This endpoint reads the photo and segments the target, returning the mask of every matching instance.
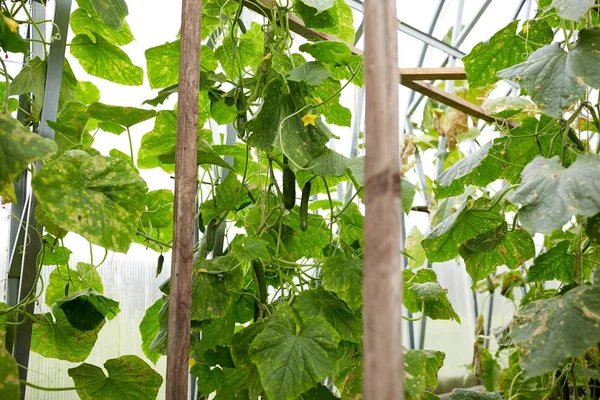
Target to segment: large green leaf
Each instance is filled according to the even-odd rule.
[[[109,27],[117,31],[122,30],[125,22],[125,18],[128,14],[128,8],[125,0],[78,0],[79,6],[91,14],[98,17],[102,21]]]
[[[231,210],[235,203],[241,199],[241,195],[239,194],[241,191],[241,183],[235,174],[228,174],[226,178],[217,187],[215,191],[215,197],[207,200],[201,204],[200,209],[206,223],[212,219],[218,217],[227,210]]]
[[[288,80],[298,82],[303,82],[309,85],[313,86],[317,86],[323,83],[331,76],[331,72],[320,62],[307,62],[291,70],[288,75]]]
[[[111,320],[120,312],[119,303],[104,296],[92,289],[88,288],[79,291],[58,300],[56,304],[63,312],[70,325],[74,328],[83,331],[93,331],[107,319]]]
[[[107,249],[126,253],[136,232],[138,221],[144,206],[144,197],[147,191],[147,187],[143,179],[133,171],[131,165],[124,160],[97,155],[92,156],[82,151],[71,150],[44,166],[35,176],[32,183],[34,191],[49,220],[67,230],[80,234],[91,242]]]
[[[160,325],[158,315],[163,303],[163,299],[161,298],[156,301],[152,306],[148,308],[139,326],[139,330],[142,340],[142,350],[148,359],[155,364],[161,356],[161,353],[151,350],[150,346],[153,340],[160,331]]]
[[[489,209],[492,204],[490,200],[484,198],[480,198],[476,200],[469,199],[455,212],[432,230],[421,243],[425,250],[428,260],[432,262],[441,262],[450,260],[458,255],[460,246],[466,241],[473,238],[482,233],[487,232],[499,226],[505,222],[504,217],[494,210]]]
[[[512,201],[523,205],[519,212],[519,218],[524,227],[531,232],[550,233],[560,228],[570,220],[574,214],[590,217],[600,212],[600,188],[595,184],[600,178],[600,156],[592,154],[579,155],[576,161],[567,169],[560,164],[558,157],[547,159],[539,156],[526,166],[522,175],[522,183],[514,194]]]
[[[148,192],[145,199],[145,209],[140,218],[141,228],[146,236],[148,236],[162,243],[169,243],[172,241],[173,229],[173,214],[174,196],[172,191],[167,189],[159,189],[159,190]],[[159,252],[168,250],[163,246],[138,234],[135,237],[135,242],[142,244]]]
[[[478,150],[465,158],[462,159],[443,172],[436,180],[435,192],[438,199],[461,194],[463,192],[466,185],[475,185],[484,187],[500,177],[503,171],[501,161],[489,155],[490,152],[497,157],[497,150],[492,148],[494,142],[489,142]]]
[[[102,321],[94,330],[86,331],[81,331],[72,327],[65,316],[64,312],[57,306],[53,306],[53,312],[38,316],[39,323],[34,323],[32,329],[31,350],[47,358],[55,358],[72,362],[82,362],[89,356],[96,342],[98,333],[104,324]]]
[[[213,318],[220,318],[224,316],[232,302],[233,298],[231,291],[239,291],[243,284],[243,272],[240,266],[241,263],[231,252],[225,256],[215,258],[211,260],[199,260],[194,265],[194,275],[192,283],[192,320],[198,321],[202,321]]]
[[[580,30],[577,45],[568,53],[557,44],[548,45],[536,51],[524,62],[499,72],[498,75],[503,78],[515,80],[524,88],[541,110],[547,114],[556,118],[562,118],[563,112],[575,102],[583,98],[586,91],[586,84],[595,88],[600,88],[600,72],[593,67],[600,61],[600,56],[595,50],[600,44],[600,28]]]
[[[259,24],[253,23],[251,28],[245,33],[241,35],[235,44],[231,37],[227,36],[223,41],[222,45],[215,50],[215,56],[221,65],[223,69],[229,78],[234,79],[239,77],[239,66],[242,72],[248,68],[253,69],[259,65],[262,61],[263,55],[263,41],[264,35]]]
[[[341,126],[350,127],[352,119],[352,112],[347,108],[343,106],[339,103],[342,94],[341,91],[341,82],[328,78],[325,82],[311,89],[311,93],[314,99],[320,103],[327,99],[331,99],[331,100],[321,105],[318,110],[326,119],[327,123]]]
[[[524,56],[543,45],[550,44],[554,35],[550,25],[544,21],[526,21],[522,31],[517,33],[520,21],[514,21],[492,36],[489,41],[480,43],[474,47],[470,54],[464,57],[463,61],[470,86],[483,87],[498,82],[497,72],[522,62]]]
[[[512,270],[517,268],[535,255],[535,248],[533,240],[527,232],[522,230],[514,230],[506,232],[502,241],[497,247],[488,251],[479,251],[471,249],[464,245],[460,247],[459,252],[461,256],[465,261],[466,269],[472,280],[474,285],[495,271],[498,266],[504,265]]]
[[[344,0],[336,0],[335,6],[321,12],[317,9],[305,4],[304,2],[299,1],[295,3],[294,11],[303,21],[308,28],[314,28],[315,30],[334,35],[346,43],[353,43],[355,34],[353,24],[353,14],[351,9]]]
[[[533,265],[528,269],[527,277],[529,282],[540,282],[554,280],[559,280],[565,283],[571,283],[573,280],[573,276],[575,265],[575,256],[568,253],[570,241],[563,241],[535,259]]]
[[[45,302],[50,308],[59,300],[66,296],[69,296],[81,290],[90,288],[101,294],[105,291],[99,274],[94,266],[90,264],[79,262],[76,267],[77,270],[69,269],[67,265],[61,265],[54,269],[50,275],[45,295]]]
[[[8,115],[2,113],[0,116],[0,187],[10,183],[32,162],[49,158],[51,155],[57,151],[57,146],[53,141],[43,138],[33,133],[24,127],[20,122]]]
[[[351,310],[357,310],[362,304],[362,289],[363,267],[362,260],[354,257],[344,256],[337,256],[328,258],[324,261],[322,275],[323,287],[329,291],[336,293],[339,298],[345,301]]]
[[[304,291],[297,298],[294,306],[298,311],[302,319],[313,317],[322,317],[336,330],[339,335],[341,340],[357,343],[361,343],[362,335],[362,319],[360,315],[356,315],[341,301],[334,295],[326,290],[322,287],[317,287],[317,289]]]
[[[97,34],[94,43],[87,34],[79,34],[73,39],[70,46],[71,54],[78,59],[81,65],[87,73],[119,84],[134,86],[142,85],[143,81],[143,72],[142,68],[135,66],[127,54],[119,48]]]
[[[89,116],[97,120],[123,126],[129,128],[137,124],[156,116],[156,112],[152,110],[141,109],[132,107],[125,107],[102,104],[103,103],[94,103],[89,106],[88,111]]]
[[[306,318],[301,321],[294,311],[286,309],[273,315],[262,332],[258,334],[250,346],[249,351],[250,358],[258,368],[260,379],[267,395],[271,398],[281,400],[294,400],[336,370],[337,361],[334,352],[340,339],[339,335],[324,319],[317,317]]]
[[[248,236],[237,236],[235,240],[232,244],[232,251],[239,260],[251,260],[256,259],[265,260],[270,260],[271,257],[268,248],[269,242],[256,237]]]
[[[578,287],[569,291],[564,295],[534,302],[519,310],[512,323],[511,332],[512,342],[518,350],[521,358],[521,366],[524,371],[524,377],[529,378],[553,371],[561,366],[572,357],[579,357],[589,348],[596,345],[600,340],[600,286],[595,286]]]
[[[109,359],[104,363],[104,367],[108,373],[108,377],[100,367],[85,363],[68,370],[68,374],[73,380],[76,387],[77,393],[82,400],[128,400],[132,399],[147,400],[155,399],[164,379],[140,358],[132,355],[126,355],[115,359]]]
[[[403,287],[403,299],[405,307],[411,312],[416,313],[424,310],[424,314],[433,319],[453,319],[460,323],[460,319],[454,310],[447,297],[447,290],[441,287],[437,280],[437,275],[432,269],[422,269],[414,273],[408,270],[403,271],[404,286]]]
[[[51,265],[55,266],[62,265],[67,265],[72,251],[65,247],[54,244],[57,240],[51,236],[45,235],[42,240],[44,247],[43,253],[43,257],[41,261],[43,266]]]
[[[73,31],[76,35],[81,34],[85,34],[89,36],[92,41],[95,41],[95,34],[98,34],[112,44],[119,46],[125,45],[133,41],[134,37],[127,23],[123,23],[122,29],[116,30],[110,27],[97,16],[93,16],[80,7],[72,13],[70,20],[70,24]]]
[[[578,23],[588,10],[595,4],[595,0],[552,0],[552,5],[556,10],[558,15],[562,18],[572,20]]]

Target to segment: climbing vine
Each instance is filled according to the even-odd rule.
[[[363,157],[348,159],[326,145],[336,137],[327,126],[351,127],[352,112],[339,103],[344,88],[363,85],[363,59],[346,44],[354,40],[353,13],[344,0],[301,0],[260,7],[263,24],[243,19],[243,3],[232,0],[205,0],[203,5],[199,111],[197,195],[198,240],[194,260],[190,373],[197,379],[200,398],[231,399],[354,399],[362,397]],[[403,212],[410,213],[417,189],[432,201],[414,210],[430,212],[433,229],[425,235],[413,228],[406,241],[407,268],[404,272],[404,307],[417,317],[461,321],[428,263],[461,260],[477,291],[494,293],[497,289],[518,307],[512,322],[494,331],[500,349],[493,353],[483,346],[483,315],[479,316],[472,371],[483,381],[486,393],[455,390],[451,399],[534,399],[597,398],[600,385],[600,276],[595,272],[600,258],[600,144],[600,106],[589,99],[598,88],[599,6],[593,1],[541,0],[534,20],[512,22],[463,59],[469,81],[457,83],[457,94],[484,107],[506,122],[494,125],[495,139],[481,145],[477,120],[429,100],[417,133],[404,135],[403,174],[416,164],[418,155],[448,143],[437,150],[445,171],[420,188],[402,179]],[[0,86],[3,108],[0,120],[0,196],[5,203],[16,201],[13,185],[23,171],[30,171],[42,250],[38,256],[36,289],[15,305],[0,304],[0,398],[19,399],[18,364],[3,345],[23,318],[33,321],[31,350],[43,356],[82,364],[68,370],[74,387],[46,388],[22,381],[33,390],[75,390],[82,399],[155,399],[163,379],[147,362],[134,355],[107,360],[103,368],[85,363],[103,326],[120,312],[119,303],[105,296],[100,271],[106,258],[72,266],[64,238],[70,231],[109,251],[126,253],[134,242],[156,252],[158,276],[172,243],[174,193],[165,189],[149,191],[138,170],[158,168],[174,173],[177,108],[168,108],[164,102],[177,94],[180,53],[179,39],[146,50],[146,69],[136,66],[121,48],[135,39],[126,21],[128,10],[124,0],[78,0],[70,21],[69,51],[88,74],[122,85],[138,86],[147,81],[156,94],[140,108],[102,104],[95,84],[79,80],[65,61],[57,118],[47,122],[55,134],[54,142],[36,134],[43,107],[47,60],[29,54],[29,40],[20,36],[20,23],[39,31],[41,25],[32,21],[26,1],[2,2],[0,45],[5,52],[26,54],[27,62],[14,78],[0,60],[4,81]],[[407,399],[436,399],[437,375],[446,355],[439,351],[405,350],[405,389]],[[170,285],[159,281],[162,297],[148,309],[140,325],[143,353],[151,364],[166,353]],[[289,25],[292,12],[310,29],[336,36],[341,41],[311,41],[298,45]],[[129,147],[102,154],[93,147],[97,131],[129,136]],[[522,88],[521,97],[487,99],[499,79],[513,80]],[[155,121],[134,155],[130,128],[149,119]],[[211,128],[232,126],[238,138],[234,144],[214,140]],[[26,310],[35,301],[44,301],[52,312],[34,316]],[[461,151],[466,141],[478,147],[467,157]],[[53,269],[47,282],[40,280],[43,267]],[[55,37],[43,44],[46,52]]]

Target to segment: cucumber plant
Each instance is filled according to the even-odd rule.
[[[326,146],[335,136],[327,126],[350,127],[352,113],[339,102],[345,87],[363,85],[363,60],[346,45],[354,40],[353,13],[343,0],[303,0],[264,8],[265,24],[242,22],[243,3],[231,0],[205,0],[203,5],[198,147],[198,240],[194,262],[190,372],[197,380],[200,398],[231,399],[354,399],[362,397],[362,228],[363,158],[348,159]],[[468,156],[462,156],[460,142],[479,138],[465,115],[428,101],[419,135],[405,135],[403,173],[413,166],[415,154],[435,148],[440,134],[447,137],[446,171],[430,186],[419,188],[431,196],[432,230],[425,237],[413,229],[407,241],[408,268],[404,272],[404,306],[418,317],[460,321],[433,269],[424,268],[425,259],[432,263],[458,259],[473,280],[473,290],[496,291],[518,304],[513,321],[495,331],[499,350],[492,354],[478,336],[472,368],[488,392],[454,391],[452,399],[484,399],[597,398],[600,378],[600,276],[594,273],[600,260],[600,206],[599,105],[590,101],[591,90],[600,88],[595,66],[600,38],[596,3],[542,0],[534,20],[513,22],[471,52],[464,60],[469,82],[458,86],[458,94],[477,103],[501,79],[513,79],[523,88],[523,98],[487,100],[500,117],[514,120],[518,127],[495,126],[496,138]],[[146,49],[146,71],[134,64],[121,47],[133,41],[125,0],[78,0],[71,19],[70,52],[88,74],[122,85],[139,86],[146,80],[156,93],[142,108],[100,104],[100,92],[92,83],[79,80],[66,63],[57,118],[48,122],[57,135],[53,142],[30,132],[40,120],[46,62],[29,56],[27,42],[15,27],[28,22],[25,2],[1,3],[0,44],[5,52],[23,52],[29,60],[17,77],[10,77],[4,65],[3,108],[0,120],[0,194],[5,202],[14,201],[13,181],[28,168],[38,205],[35,212],[43,245],[37,265],[53,269],[41,297],[32,293],[15,306],[0,304],[0,345],[12,334],[16,316],[33,321],[31,350],[44,356],[81,364],[68,370],[74,387],[46,388],[21,381],[35,390],[74,390],[84,399],[156,398],[163,379],[150,365],[166,353],[170,281],[158,282],[163,295],[147,311],[139,327],[146,361],[134,355],[105,361],[105,370],[85,362],[103,326],[121,311],[117,302],[105,296],[100,273],[102,263],[68,263],[72,251],[65,246],[64,236],[70,231],[109,251],[126,253],[134,242],[159,253],[158,272],[172,243],[174,197],[170,190],[149,190],[138,170],[174,171],[177,110],[164,105],[177,92],[180,45],[178,39]],[[446,355],[436,350],[405,350],[406,399],[436,399],[437,375]],[[93,147],[97,130],[119,135],[146,120],[154,120],[154,128],[142,137],[139,151],[114,149],[106,156]],[[0,348],[0,398],[19,399],[18,365],[2,344]],[[296,42],[288,28],[292,12],[309,28],[337,36],[341,41]],[[232,125],[238,135],[235,145],[215,141],[208,125]],[[403,212],[410,213],[416,187],[402,180]],[[34,316],[26,309],[40,298],[52,311]],[[227,239],[221,255],[211,255],[223,230]],[[354,195],[333,198],[341,183]],[[13,118],[18,107],[27,117],[21,122]],[[536,251],[533,235],[544,250]],[[553,290],[548,281],[560,282]],[[296,193],[302,187],[299,205]]]

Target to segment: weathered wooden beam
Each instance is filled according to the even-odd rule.
[[[401,254],[402,230],[401,225],[399,115],[398,54],[397,24],[395,0],[365,0],[365,58],[366,133],[365,203],[366,211],[364,226],[364,268],[363,291],[364,304],[363,323],[363,363],[364,385],[363,394],[365,400],[404,400],[404,370],[401,328],[402,324],[402,259]]]
[[[481,119],[487,122],[494,123],[501,125],[505,125],[511,128],[518,126],[516,122],[493,116],[481,107],[473,104],[453,94],[448,93],[426,82],[420,81],[403,81],[403,85],[418,92],[423,94],[428,97],[463,112],[468,115]]]
[[[202,0],[182,0],[181,49],[179,82],[176,148],[174,216],[174,224],[168,324],[168,342],[166,388],[166,400],[180,400],[188,398],[188,381],[192,283],[195,213],[195,204],[197,169],[198,103],[200,76],[200,59]]]
[[[448,67],[444,68],[400,68],[398,71],[401,78],[401,84],[405,86],[405,82],[419,80],[417,81],[430,80],[465,80],[467,77],[464,68],[452,67]]]

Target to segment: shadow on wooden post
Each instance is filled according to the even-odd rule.
[[[174,225],[169,307],[166,394],[166,400],[185,400],[188,396],[188,375],[189,357],[193,250],[194,246],[194,225],[197,163],[198,108],[200,61],[202,0],[182,0],[181,52],[179,82],[175,182]]]
[[[404,400],[404,374],[403,351],[401,334],[402,316],[401,222],[400,185],[398,40],[395,0],[365,0],[365,55],[364,59],[366,104],[366,172],[365,197],[366,213],[364,225],[364,312],[363,367],[365,400]]]

